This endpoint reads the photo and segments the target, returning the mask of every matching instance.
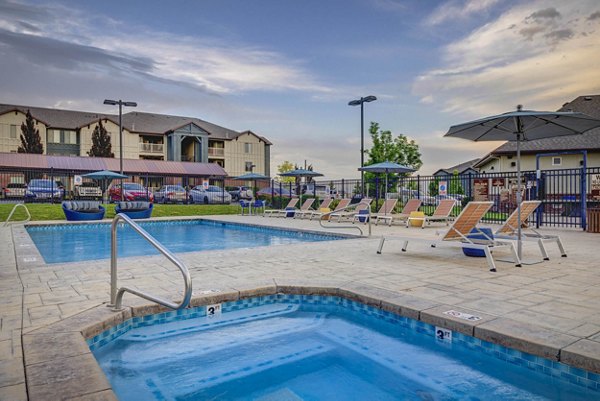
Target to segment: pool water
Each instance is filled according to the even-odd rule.
[[[87,341],[120,400],[256,400],[261,401],[336,400],[407,400],[423,401],[444,400],[583,400],[600,399],[599,381],[584,379],[578,384],[571,383],[573,376],[598,378],[588,372],[455,333],[450,343],[437,340],[432,326],[340,298],[279,295],[223,304],[223,315],[207,318],[203,309],[173,312],[152,317],[137,318]]]
[[[205,220],[183,220],[185,221],[139,222],[140,226],[172,252],[189,252],[290,244],[304,242],[335,240],[344,237],[311,233]],[[70,224],[68,225],[56,225],[28,226],[27,230],[46,263],[61,263],[110,258],[111,224]],[[118,256],[138,256],[160,253],[128,225],[123,225],[117,228]]]

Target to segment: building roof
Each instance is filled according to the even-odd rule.
[[[10,169],[48,169],[52,168],[57,171],[66,171],[80,173],[85,173],[103,170],[120,171],[119,158],[76,157],[17,153],[0,153],[1,168],[5,170]],[[157,175],[219,177],[226,177],[227,173],[222,167],[214,163],[181,162],[154,160],[132,159],[123,159],[123,170],[125,174],[134,175]]]
[[[521,142],[521,154],[527,154],[548,153],[574,150],[572,151],[585,150],[600,151],[600,128],[596,128],[581,135],[571,135],[548,138]],[[574,100],[563,105],[558,111],[560,112],[569,111],[580,112],[596,118],[600,118],[600,95],[589,95],[578,97]],[[481,159],[474,167],[478,167],[486,163],[491,157],[503,155],[511,155],[516,154],[516,142],[510,141],[500,146]]]
[[[132,111],[122,114],[122,120],[123,128],[133,133],[144,134],[154,134],[163,135],[189,124],[194,124],[204,130],[214,139],[233,140],[242,134],[242,133],[197,118]],[[75,130],[83,126],[95,123],[100,119],[108,119],[118,125],[118,115],[35,107],[5,104],[0,104],[0,115],[17,110],[25,114],[29,110],[34,118],[51,128]],[[252,133],[268,144],[272,144],[264,138]]]
[[[470,160],[451,167],[447,168],[440,169],[433,173],[433,175],[437,175],[438,173],[453,174],[455,170],[456,171],[460,174],[469,169],[469,168],[473,168],[473,167],[480,159],[478,158],[476,159]]]

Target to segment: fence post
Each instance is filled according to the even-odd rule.
[[[342,190],[341,193],[341,197],[344,198],[345,198],[345,181],[343,178],[341,181]]]
[[[586,171],[585,160],[583,165],[580,170],[580,190],[581,208],[580,212],[581,218],[581,226],[584,232],[587,228],[587,219],[586,221],[587,215],[587,190]]]

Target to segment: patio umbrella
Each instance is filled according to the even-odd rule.
[[[384,162],[378,163],[358,168],[359,171],[365,171],[375,173],[385,173],[385,187],[386,193],[388,186],[388,173],[406,173],[416,171],[413,168],[401,165],[393,162],[386,161]]]
[[[270,177],[260,174],[252,172],[239,176],[233,177],[234,179],[241,180],[251,180],[255,183],[253,188],[256,188],[256,181],[259,180],[270,180]]]
[[[108,170],[103,170],[81,175],[83,176],[104,182],[102,188],[103,193],[108,189],[109,182],[116,178],[120,178],[121,179],[130,177],[129,176]]]
[[[488,117],[474,121],[452,126],[444,136],[461,138],[476,141],[516,141],[517,161],[517,184],[518,232],[517,241],[519,259],[522,255],[522,239],[520,214],[521,194],[520,145],[522,141],[526,141],[561,136],[581,134],[591,129],[600,127],[600,120],[581,113],[573,112],[552,112],[523,110],[520,104],[515,111]]]
[[[323,176],[323,174],[306,169],[297,169],[289,171],[283,173],[278,174],[283,177],[312,177]],[[299,194],[300,198],[302,198],[302,194]],[[316,187],[315,189],[315,195],[316,193]]]

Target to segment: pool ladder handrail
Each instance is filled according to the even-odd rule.
[[[169,308],[179,310],[188,306],[192,295],[192,282],[188,267],[172,253],[150,234],[128,216],[122,213],[118,213],[113,219],[111,229],[111,302],[108,306],[113,308],[114,312],[122,309],[121,305],[124,293],[127,292]],[[126,287],[117,288],[117,228],[120,220],[129,225],[168,259],[179,268],[183,276],[185,288],[183,300],[179,303],[174,303],[169,301],[132,288]]]
[[[359,230],[362,237],[364,235],[363,230],[357,225],[329,225],[325,226],[322,221],[331,221],[328,219],[324,219],[324,217],[328,217],[333,214],[336,214],[343,211],[350,209],[354,209],[365,202],[360,202],[357,204],[353,204],[340,209],[334,210],[323,214],[319,220],[320,226],[324,228],[338,228],[342,229],[347,228],[355,228]],[[372,212],[371,209],[371,205],[367,204],[368,213],[363,215],[367,218],[368,226],[368,236],[370,237],[372,234],[371,219],[370,217]]]
[[[17,222],[11,222],[14,223],[20,223],[24,224],[30,221],[31,219],[31,215],[27,207],[24,203],[16,203],[15,205],[9,214],[9,215],[4,223],[4,227],[8,226],[10,220],[17,208],[20,206],[24,208],[28,216],[26,220]]]

